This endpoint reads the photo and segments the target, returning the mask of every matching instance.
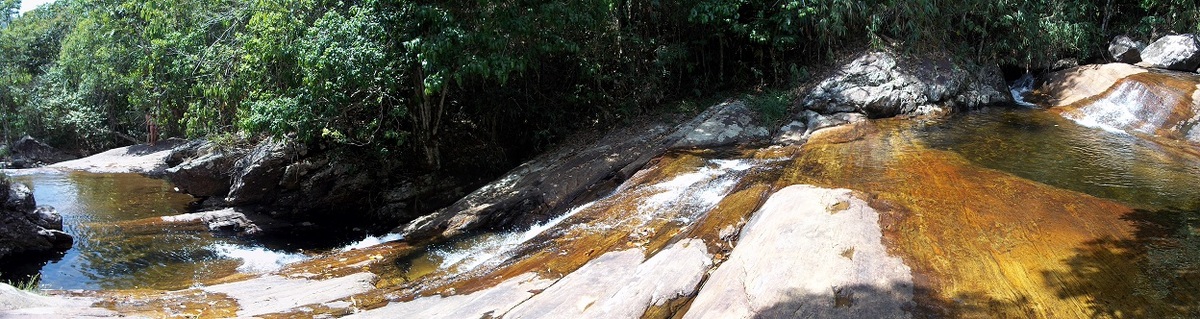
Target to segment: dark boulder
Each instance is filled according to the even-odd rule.
[[[1141,55],[1142,61],[1136,65],[1151,68],[1156,68],[1180,71],[1195,72],[1200,65],[1200,38],[1192,34],[1182,34],[1164,36],[1147,46]]]
[[[171,167],[165,170],[166,177],[183,192],[199,197],[208,198],[224,198],[230,190],[231,178],[235,162],[246,153],[243,149],[235,148],[223,149],[209,142],[191,142],[180,146],[173,150],[167,161]]]
[[[50,146],[36,139],[29,136],[25,136],[12,144],[8,151],[12,168],[27,168],[38,167],[65,161],[76,159],[77,157],[61,151]]]
[[[22,184],[0,180],[0,186],[4,191],[0,193],[0,223],[0,260],[4,260],[10,256],[18,254],[48,254],[64,251],[70,248],[73,243],[72,237],[63,232],[62,219],[52,207],[46,206],[38,207],[30,189]]]
[[[1146,46],[1145,44],[1123,35],[1115,36],[1108,46],[1108,51],[1115,62],[1134,64],[1142,61],[1141,52]]]

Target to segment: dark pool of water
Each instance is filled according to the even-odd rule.
[[[1134,207],[1145,209],[1200,212],[1200,160],[1196,156],[1131,135],[1082,126],[1049,112],[1031,109],[992,109],[985,111],[961,115],[920,128],[916,135],[924,143],[933,148],[955,152],[980,166],[1005,172],[1060,188],[1073,190],[1104,198],[1120,201]]]
[[[38,205],[49,205],[56,208],[64,220],[64,230],[75,237],[75,246],[59,258],[50,261],[40,268],[41,287],[52,289],[123,289],[136,288],[177,289],[236,273],[239,267],[244,271],[267,270],[279,263],[302,258],[300,254],[272,251],[238,238],[217,236],[205,231],[162,228],[156,231],[141,231],[134,233],[116,225],[126,221],[185,213],[191,196],[173,192],[173,187],[167,182],[134,174],[108,174],[39,172],[32,174],[19,174],[13,179],[31,187]]]

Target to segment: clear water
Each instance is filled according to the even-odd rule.
[[[64,230],[75,237],[75,245],[62,256],[40,267],[32,265],[24,269],[11,269],[7,272],[40,273],[41,287],[49,289],[129,289],[133,288],[180,289],[239,272],[264,272],[277,269],[283,264],[307,258],[304,254],[266,249],[255,243],[233,237],[221,237],[202,230],[156,227],[136,228],[116,226],[121,222],[185,213],[192,197],[174,192],[172,186],[167,182],[134,174],[118,174],[62,173],[40,171],[32,174],[17,174],[13,179],[31,187],[38,204],[54,206],[64,219]]]
[[[963,115],[917,129],[916,136],[930,147],[955,152],[981,166],[1006,172],[1031,180],[1100,197],[1117,200],[1137,208],[1200,211],[1200,161],[1193,155],[1127,134],[1081,126],[1052,113],[1039,110],[994,109],[987,111]]]

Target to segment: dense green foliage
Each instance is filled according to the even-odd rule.
[[[212,134],[291,135],[307,140],[353,145],[439,168],[446,142],[468,140],[522,153],[538,147],[567,131],[626,117],[665,101],[724,89],[796,84],[807,77],[807,66],[825,61],[840,50],[870,46],[922,51],[946,50],[964,58],[1035,68],[1059,58],[1099,56],[1111,35],[1129,34],[1142,39],[1200,30],[1200,10],[1192,0],[967,0],[963,1],[835,0],[775,1],[737,0],[634,1],[532,0],[505,1],[297,0],[62,0],[18,16],[16,0],[0,0],[0,111],[6,140],[28,133],[57,144],[92,150],[145,139],[147,114],[152,115],[165,136],[199,136]]]

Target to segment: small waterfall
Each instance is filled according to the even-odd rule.
[[[595,201],[576,207],[555,218],[521,231],[515,231],[496,234],[486,234],[430,250],[430,255],[441,262],[439,268],[454,274],[460,274],[485,266],[494,266],[509,260],[518,248],[544,233],[569,229],[584,229],[595,232],[612,231],[616,229],[637,229],[657,220],[669,220],[674,223],[687,224],[715,207],[733,188],[749,169],[763,161],[760,160],[708,160],[705,165],[692,172],[679,175],[662,182],[649,185],[623,184],[613,193]],[[633,210],[619,216],[609,216],[583,224],[562,225],[565,221],[601,202],[605,205],[622,202],[638,203]]]
[[[1190,95],[1195,86],[1195,82],[1162,74],[1144,73],[1130,76],[1121,80],[1107,91],[1063,114],[1067,118],[1073,120],[1081,125],[1118,133],[1135,132],[1155,134],[1160,130],[1172,130],[1179,120],[1187,120],[1192,103]]]
[[[1008,86],[1009,87],[1010,93],[1015,103],[1022,106],[1029,107],[1037,107],[1037,105],[1026,101],[1025,98],[1033,89],[1035,83],[1035,79],[1031,73],[1027,72]]]
[[[296,262],[306,260],[309,256],[299,253],[291,253],[274,251],[261,247],[250,247],[237,245],[226,243],[219,243],[208,246],[209,249],[219,255],[231,259],[240,259],[243,263],[236,269],[241,272],[256,273],[265,273],[281,269],[285,265]]]
[[[459,245],[432,250],[431,254],[441,258],[441,269],[451,270],[455,273],[460,273],[475,269],[482,265],[489,264],[497,264],[508,259],[510,253],[513,249],[558,225],[570,217],[594,205],[595,201],[576,207],[555,218],[539,224],[534,225],[523,231],[517,231],[491,235],[486,235],[475,238],[469,239],[465,246]]]

